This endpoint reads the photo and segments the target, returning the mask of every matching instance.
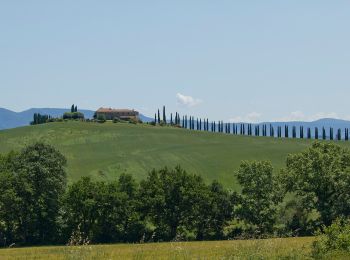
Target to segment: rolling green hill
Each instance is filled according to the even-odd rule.
[[[71,182],[82,176],[93,176],[94,178],[112,180],[124,172],[133,174],[137,179],[143,179],[149,170],[166,166],[172,167],[180,164],[187,172],[201,174],[206,181],[217,179],[227,187],[236,188],[234,174],[242,160],[271,160],[276,170],[283,167],[287,154],[302,151],[312,142],[307,140],[277,139],[266,137],[252,137],[193,131],[167,127],[156,127],[145,125],[115,124],[108,122],[104,124],[73,122],[63,122],[32,126],[0,131],[0,153],[16,150],[35,141],[42,141],[52,144],[62,152],[68,159],[68,175]],[[342,142],[346,146],[350,145]]]

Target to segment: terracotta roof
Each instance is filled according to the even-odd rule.
[[[111,112],[131,112],[138,113],[137,111],[129,109],[120,109],[104,108],[100,108],[96,111],[99,112],[104,112],[104,113],[108,112],[106,113]]]

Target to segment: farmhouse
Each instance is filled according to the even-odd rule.
[[[139,112],[134,110],[126,109],[121,109],[103,108],[99,108],[96,112],[96,116],[98,117],[102,115],[103,116],[104,115],[107,121],[108,120],[112,120],[116,118],[118,118],[122,120],[128,120],[132,119],[137,120],[139,119]]]

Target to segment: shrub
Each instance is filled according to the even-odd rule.
[[[98,123],[102,123],[106,122],[106,116],[103,114],[99,114],[97,117],[97,121]]]
[[[117,117],[116,116],[113,120],[113,123],[120,123],[121,121],[121,119]]]
[[[63,119],[84,119],[84,114],[80,112],[66,112],[65,114],[64,112]]]
[[[318,231],[318,238],[313,244],[312,252],[312,256],[317,259],[323,258],[327,258],[331,255],[342,253],[350,253],[350,219],[345,219],[339,218],[333,222],[329,227],[323,227],[323,232]]]

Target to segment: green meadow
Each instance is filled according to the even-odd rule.
[[[25,259],[29,260],[36,259],[49,259],[53,260],[64,259],[148,259],[238,259],[311,259],[311,245],[315,238],[287,238],[279,239],[253,240],[246,240],[202,242],[177,242],[145,244],[128,244],[84,246],[68,247],[41,247],[5,249],[0,249],[0,259],[8,260],[17,259]]]
[[[129,173],[139,180],[145,177],[147,172],[155,168],[160,168],[165,166],[172,167],[180,165],[189,172],[199,174],[207,181],[218,180],[229,188],[236,189],[234,174],[242,160],[270,160],[276,171],[284,166],[286,156],[290,153],[296,153],[306,148],[313,141],[294,139],[281,139],[266,137],[235,136],[228,134],[201,132],[169,127],[156,127],[148,125],[137,125],[107,122],[103,124],[82,122],[59,122],[0,131],[0,154],[13,150],[17,150],[36,141],[42,141],[53,145],[65,155],[68,161],[68,181],[76,181],[82,176],[91,176],[96,179],[111,180],[115,179],[122,173]],[[348,143],[340,142],[348,147]]]

